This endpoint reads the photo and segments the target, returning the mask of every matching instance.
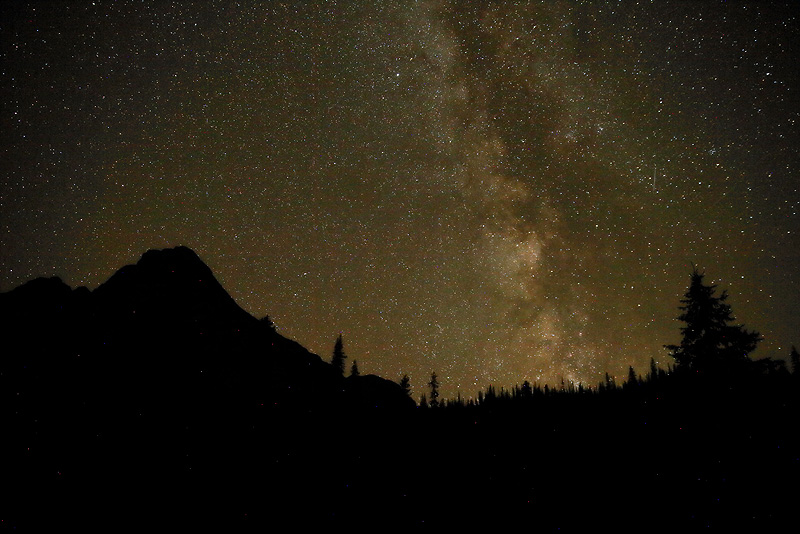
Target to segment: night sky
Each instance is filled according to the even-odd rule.
[[[408,373],[417,398],[434,370],[446,397],[471,396],[490,383],[506,387],[523,382],[596,384],[607,371],[621,383],[630,365],[643,374],[653,357],[663,368],[672,362],[662,345],[679,342],[678,302],[688,285],[693,263],[729,294],[736,320],[765,336],[753,357],[787,357],[792,344],[800,345],[800,247],[798,8],[794,2],[528,2],[449,1],[363,2],[3,1],[1,36],[0,292],[36,277],[59,275],[68,285],[94,288],[149,249],[185,245],[195,249],[238,303],[257,318],[269,314],[281,332],[329,360],[338,333],[361,370],[395,380]]]

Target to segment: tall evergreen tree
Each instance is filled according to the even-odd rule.
[[[411,396],[411,391],[410,380],[407,374],[404,374],[402,378],[401,377],[400,385],[402,389],[406,394],[406,395]]]
[[[681,302],[679,320],[686,324],[681,328],[682,338],[680,345],[664,345],[676,360],[676,370],[689,370],[697,372],[718,371],[743,363],[749,362],[749,353],[755,349],[761,338],[759,333],[745,330],[743,326],[730,324],[734,321],[730,305],[726,303],[728,295],[725,290],[717,297],[715,285],[704,285],[703,276],[696,268],[692,272],[690,285]]]
[[[343,376],[344,374],[345,362],[346,356],[343,349],[343,343],[342,336],[340,333],[334,345],[334,349],[332,358],[331,363],[336,370]]]
[[[532,396],[532,387],[529,381],[525,380],[522,385],[520,391],[520,396],[523,398],[531,398]]]
[[[629,365],[629,370],[627,382],[626,381],[625,385],[627,389],[635,388],[639,383],[637,376],[633,367]]]
[[[439,394],[438,390],[439,384],[436,373],[433,372],[429,383],[430,391],[430,399],[429,404],[431,408],[437,408],[439,405],[439,399],[438,401]]]

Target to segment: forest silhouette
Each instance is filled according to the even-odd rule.
[[[608,375],[600,384],[532,384],[527,381],[508,389],[488,385],[472,398],[441,399],[439,377],[433,369],[419,404],[412,399],[408,375],[392,380],[359,372],[355,359],[345,377],[346,341],[339,335],[325,360],[277,332],[268,316],[258,320],[240,309],[193,250],[180,247],[146,252],[137,264],[124,267],[96,289],[71,288],[56,278],[39,278],[1,295],[0,415],[4,431],[2,479],[5,492],[0,529],[25,533],[55,528],[85,530],[224,528],[227,532],[315,526],[434,529],[521,527],[543,532],[580,532],[604,529],[642,532],[712,530],[771,531],[792,520],[797,503],[800,454],[797,417],[800,388],[800,356],[792,348],[790,371],[781,360],[750,358],[761,336],[736,324],[726,292],[704,284],[702,272],[690,272],[688,291],[676,306],[682,326],[680,344],[666,346],[676,363],[665,370],[653,362],[644,376],[631,369],[621,385]]]

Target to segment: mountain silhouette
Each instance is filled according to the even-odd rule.
[[[219,331],[231,329],[252,327],[256,320],[237,305],[216,279],[211,271],[192,250],[186,247],[177,247],[172,249],[150,250],[143,255],[137,264],[123,267],[93,292],[99,309],[102,313],[114,316],[119,320],[129,320],[155,328],[164,327],[196,330],[205,328]]]
[[[290,486],[298,470],[333,477],[324,463],[299,466],[285,461],[294,455],[312,459],[319,433],[342,436],[344,420],[365,421],[368,414],[400,414],[416,406],[397,383],[372,375],[344,378],[327,362],[240,308],[193,250],[185,247],[147,251],[136,264],[123,267],[92,292],[83,286],[73,290],[59,278],[38,278],[0,296],[1,349],[0,370],[0,410],[11,460],[2,475],[8,487],[19,488],[9,506],[20,511],[19,523],[43,526],[44,517],[25,498],[45,488],[53,492],[45,501],[71,517],[86,517],[85,499],[94,499],[112,515],[155,494],[186,514],[212,495],[222,500],[209,509],[233,511],[239,498],[265,476]],[[218,488],[235,486],[228,503]],[[157,516],[157,508],[150,508],[146,517]]]
[[[147,251],[136,264],[123,267],[92,292],[83,287],[73,290],[58,278],[39,278],[0,296],[0,313],[6,332],[3,337],[9,355],[4,364],[5,377],[32,369],[43,376],[57,372],[70,374],[79,369],[102,380],[116,374],[121,382],[135,382],[137,392],[159,383],[169,392],[165,381],[176,380],[184,385],[201,374],[208,387],[235,387],[241,396],[243,387],[253,387],[247,393],[280,402],[301,403],[311,410],[316,402],[327,408],[340,402],[366,406],[412,406],[413,402],[392,382],[368,375],[345,381],[328,363],[244,311],[225,290],[195,252],[186,247]]]

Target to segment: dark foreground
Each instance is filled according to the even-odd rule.
[[[338,526],[377,530],[440,530],[518,527],[542,532],[631,531],[639,532],[738,531],[769,532],[794,522],[800,471],[798,418],[800,375],[784,371],[703,379],[654,371],[642,381],[588,391],[524,389],[509,395],[488,395],[478,404],[449,403],[446,407],[420,409],[396,383],[370,375],[346,378],[329,364],[276,332],[268,320],[256,320],[238,307],[191,250],[180,248],[148,253],[95,290],[71,289],[57,279],[36,280],[0,297],[0,424],[2,440],[0,529],[13,532],[215,530],[229,532],[310,526]]]
[[[799,465],[795,398],[708,398],[702,395],[618,393],[543,397],[521,404],[402,411],[321,409],[312,413],[220,400],[191,399],[119,415],[111,406],[97,406],[84,413],[59,405],[28,429],[11,427],[3,477],[6,494],[2,528],[29,532],[45,527],[110,530],[128,526],[149,529],[215,526],[236,531],[280,525],[453,528],[463,526],[528,527],[536,531],[574,532],[609,527],[630,531],[719,530],[771,531],[790,519],[797,504]]]

